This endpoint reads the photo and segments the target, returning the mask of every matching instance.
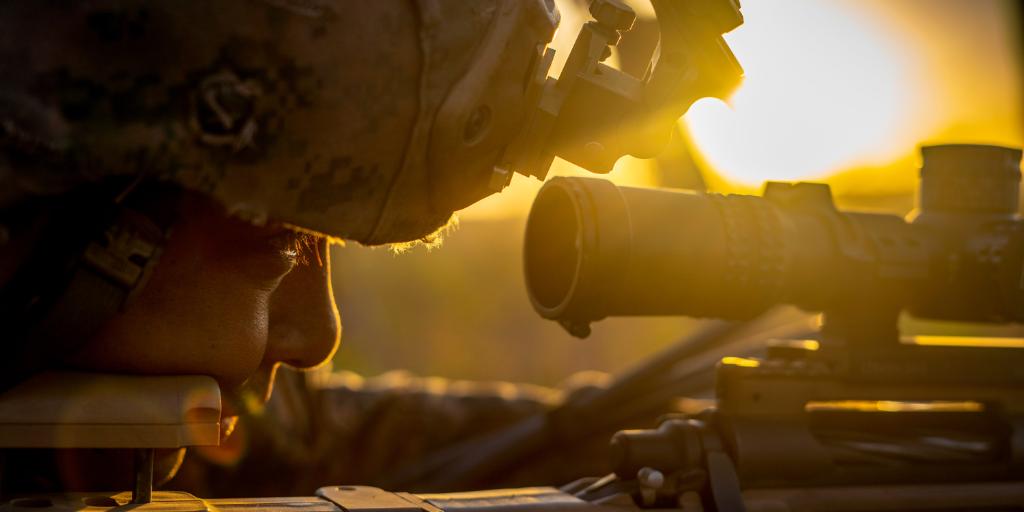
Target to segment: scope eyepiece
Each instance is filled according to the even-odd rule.
[[[612,315],[683,315],[739,318],[751,316],[778,300],[787,261],[780,242],[782,225],[775,206],[760,198],[743,196],[717,196],[686,191],[621,187],[597,178],[554,178],[543,187],[536,198],[527,223],[524,262],[528,292],[535,309],[545,318],[575,322],[588,322]]]

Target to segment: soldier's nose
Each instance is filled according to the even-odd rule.
[[[316,241],[315,247],[302,257],[299,264],[283,278],[271,297],[268,331],[268,343],[265,358],[271,362],[281,362],[297,368],[311,368],[321,365],[332,357],[338,346],[341,332],[340,322],[330,283],[330,265],[327,239]]]

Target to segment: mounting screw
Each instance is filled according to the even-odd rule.
[[[594,19],[600,24],[617,31],[624,32],[630,30],[634,25],[636,18],[635,12],[621,0],[593,0],[590,6],[590,12]]]

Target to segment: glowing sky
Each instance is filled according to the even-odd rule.
[[[747,75],[728,106],[716,100],[703,100],[694,105],[684,119],[710,182],[717,191],[746,190],[767,180],[819,179],[832,183],[840,193],[912,193],[916,183],[915,156],[920,144],[960,142],[1024,145],[1024,113],[1020,58],[1013,48],[1016,27],[1007,19],[1013,0],[757,0],[742,1],[745,23],[726,37]],[[517,176],[505,192],[491,197],[459,214],[464,220],[525,215],[540,182]],[[559,1],[564,20],[553,45],[563,60],[586,16],[569,0]],[[627,158],[620,161],[610,178],[619,183],[653,185],[645,162]],[[550,174],[587,174],[558,161]]]
[[[843,3],[814,0],[788,0],[784,3],[757,1],[744,2],[743,11],[748,22],[725,37],[745,69],[746,79],[731,101],[731,108],[716,100],[702,100],[693,106],[685,119],[694,140],[710,164],[727,179],[757,184],[766,179],[787,180],[820,177],[845,165],[869,159],[880,161],[894,157],[920,136],[910,121],[918,108],[924,77],[914,74],[912,60],[869,15]]]

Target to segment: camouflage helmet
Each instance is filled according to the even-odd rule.
[[[316,232],[372,245],[421,238],[446,223],[451,213],[490,193],[488,183],[494,164],[523,120],[525,84],[559,20],[552,0],[417,0],[413,1],[285,0],[158,1],[102,0],[72,3],[32,0],[0,4],[0,208],[29,195],[59,195],[84,184],[115,176],[141,176],[174,183],[213,196],[232,214],[258,222],[271,219]]]

